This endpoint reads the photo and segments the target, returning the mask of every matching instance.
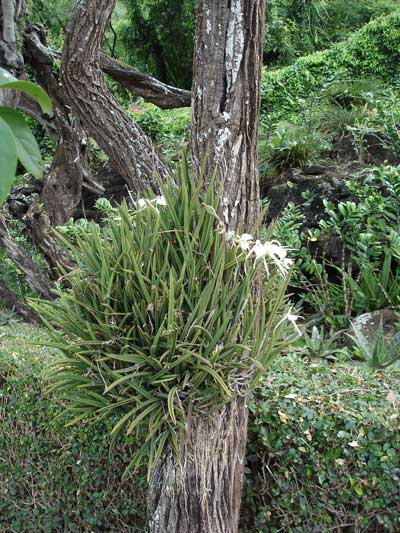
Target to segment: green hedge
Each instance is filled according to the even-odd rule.
[[[264,71],[262,82],[262,114],[273,114],[281,118],[287,118],[288,113],[297,113],[304,105],[304,99],[308,99],[329,83],[336,80],[376,77],[390,83],[400,80],[400,10],[396,10],[392,15],[380,17],[373,20],[362,28],[351,35],[348,40],[337,44],[326,50],[302,57],[289,66],[275,71]]]
[[[48,533],[61,532],[144,532],[144,494],[142,478],[133,480],[132,476],[121,484],[121,474],[129,462],[129,447],[115,449],[113,460],[109,460],[109,427],[95,428],[89,423],[75,427],[65,427],[65,419],[55,418],[61,411],[60,405],[55,398],[45,394],[46,382],[45,378],[52,355],[48,350],[30,346],[27,341],[39,342],[44,340],[44,335],[40,330],[20,325],[0,328],[0,532],[44,532]]]
[[[319,361],[308,362],[293,355],[276,362],[252,404],[245,497],[242,512],[242,533],[278,532],[301,533],[339,531],[342,524],[350,524],[345,531],[400,532],[400,474],[399,395],[400,369],[393,368],[384,374],[376,374],[364,367],[340,364],[331,366]],[[120,476],[129,461],[130,446],[118,447],[111,461],[108,457],[108,427],[95,428],[90,423],[65,428],[63,419],[56,417],[62,409],[55,397],[43,394],[52,353],[47,349],[29,346],[28,341],[43,341],[43,331],[26,326],[14,325],[0,328],[0,531],[10,533],[99,532],[132,533],[145,531],[144,475],[121,482]]]
[[[338,531],[361,532],[400,532],[400,420],[399,403],[400,367],[394,368],[384,374],[375,373],[364,366],[337,364],[330,366],[323,361],[307,361],[295,356],[288,356],[278,361],[252,404],[252,419],[248,463],[252,475],[248,476],[246,506],[259,510],[254,530],[260,532],[319,532]]]

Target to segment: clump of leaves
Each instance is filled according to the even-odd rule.
[[[39,148],[33,135],[22,114],[16,110],[0,106],[0,205],[3,204],[10,190],[15,177],[18,161],[32,174],[36,177],[40,178],[42,174],[41,156]],[[30,82],[18,80],[12,76],[5,70],[0,68],[0,90],[5,89],[10,89],[19,90],[27,94],[38,102],[41,108],[43,113],[51,113],[52,106],[50,98],[45,91],[38,86]]]
[[[335,332],[329,336],[325,335],[323,328],[319,329],[314,325],[311,330],[311,334],[306,331],[305,330],[302,337],[303,345],[300,349],[300,352],[312,358],[329,359],[335,359],[337,355],[341,354],[344,355],[344,352],[336,345],[342,333],[342,331]]]
[[[70,289],[59,288],[57,302],[31,302],[50,330],[54,346],[63,353],[52,375],[52,388],[68,400],[68,410],[74,414],[76,423],[89,416],[96,418],[111,417],[116,421],[112,433],[114,438],[123,431],[128,434],[137,433],[141,445],[128,468],[137,467],[148,457],[149,474],[167,445],[179,453],[179,432],[184,430],[186,416],[203,416],[227,402],[238,387],[255,383],[269,362],[279,351],[288,322],[281,313],[287,280],[277,262],[265,256],[257,258],[262,243],[255,242],[255,258],[249,252],[247,234],[239,238],[226,234],[217,214],[220,198],[212,181],[206,189],[203,180],[196,182],[184,160],[176,176],[160,186],[163,197],[137,201],[133,211],[124,203],[103,228],[95,224],[88,230],[82,227],[76,238],[76,247],[67,241],[76,262],[76,269],[66,275]],[[260,294],[254,292],[260,276],[264,276],[265,290]],[[271,253],[281,250],[271,243]]]
[[[282,121],[276,127],[273,131],[268,134],[267,138],[260,137],[260,169],[262,174],[267,175],[278,174],[290,168],[300,168],[318,159],[321,149],[320,137],[311,129],[311,124],[304,125],[292,124],[288,122]]]
[[[373,369],[383,369],[390,366],[400,359],[400,332],[396,333],[388,342],[385,342],[385,335],[381,318],[377,329],[375,338],[371,341],[364,335],[360,328],[353,327],[354,333],[350,337],[354,342],[362,359]]]

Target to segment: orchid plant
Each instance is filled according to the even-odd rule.
[[[294,321],[284,300],[290,266],[286,249],[275,242],[260,242],[249,235],[228,234],[217,214],[220,199],[212,182],[206,187],[192,176],[184,160],[175,176],[165,183],[159,183],[162,195],[148,199],[136,199],[133,210],[123,203],[104,226],[93,226],[90,231],[81,230],[76,239],[76,248],[66,240],[77,266],[67,275],[68,288],[59,287],[57,300],[52,302],[33,301],[33,305],[51,332],[53,346],[64,354],[55,366],[52,386],[66,401],[77,422],[87,417],[111,417],[115,422],[113,435],[136,432],[141,444],[130,465],[136,467],[147,458],[149,475],[166,445],[179,454],[179,433],[184,431],[187,416],[203,416],[229,401],[235,393],[247,393],[256,384],[270,363],[290,341]]]

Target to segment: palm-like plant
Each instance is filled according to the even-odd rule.
[[[217,215],[219,196],[211,182],[206,188],[202,180],[195,182],[184,160],[173,181],[160,185],[163,197],[137,201],[133,210],[123,203],[104,227],[94,226],[80,231],[76,238],[77,246],[70,246],[77,267],[72,273],[66,274],[69,288],[59,288],[56,302],[33,301],[32,304],[50,330],[55,348],[61,350],[62,356],[54,368],[52,388],[68,400],[68,410],[74,414],[76,422],[88,417],[115,417],[114,437],[124,430],[128,435],[137,432],[142,443],[129,467],[136,467],[147,457],[150,472],[167,445],[179,453],[179,432],[183,431],[186,417],[206,414],[219,407],[241,388],[255,382],[274,355],[279,354],[282,332],[288,324],[281,313],[287,281],[284,253],[274,242],[262,255],[260,242],[253,244],[248,235],[241,239],[227,234]],[[265,291],[255,291],[263,274]]]

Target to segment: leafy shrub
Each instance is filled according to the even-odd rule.
[[[266,28],[264,46],[264,64],[281,66],[288,64],[298,57],[325,48],[334,42],[344,38],[351,32],[368,22],[372,17],[389,13],[398,6],[395,0],[268,0],[265,20]],[[196,0],[143,0],[139,3],[132,0],[125,0],[128,21],[125,16],[123,23],[118,26],[115,22],[116,30],[121,29],[121,37],[126,49],[126,53],[132,63],[148,70],[161,80],[190,89],[192,74],[193,43],[195,24]]]
[[[290,168],[300,168],[309,163],[317,159],[321,150],[321,147],[317,132],[313,131],[309,125],[301,125],[291,124],[287,122],[280,122],[273,131],[271,131],[265,139],[261,133],[260,138],[260,171],[262,176],[266,176],[279,173]]]
[[[267,114],[275,114],[278,120],[287,119],[291,114],[300,112],[306,100],[334,81],[375,77],[385,82],[392,82],[400,76],[400,10],[396,10],[392,15],[381,17],[372,21],[349,37],[347,41],[335,45],[325,51],[312,54],[301,58],[288,67],[273,71],[264,71],[262,83],[262,113]]]
[[[82,425],[65,427],[66,420],[59,417],[63,407],[56,395],[46,393],[49,370],[55,356],[55,350],[34,347],[27,342],[43,342],[49,339],[43,330],[16,324],[0,328],[0,530],[19,532],[47,532],[108,531],[131,533],[144,531],[144,477],[131,477],[121,482],[121,473],[130,462],[132,442],[115,448],[113,454],[109,457],[109,438],[110,424],[94,424],[89,421]]]
[[[362,360],[366,361],[369,366],[374,369],[383,369],[388,367],[400,360],[400,332],[399,332],[392,336],[389,340],[385,339],[382,320],[379,321],[375,339],[371,341],[363,334],[362,330],[358,328],[353,324],[354,335],[350,336],[354,342],[360,356]]]
[[[355,197],[356,201],[342,202],[337,205],[327,200],[324,201],[327,218],[319,222],[319,230],[311,235],[313,238],[332,235],[340,237],[345,247],[352,255],[354,259],[365,264],[371,259],[379,259],[387,247],[395,257],[400,258],[399,240],[398,236],[400,228],[400,167],[383,166],[374,169],[363,178],[356,177],[346,184],[348,188]]]
[[[338,267],[330,262],[318,265],[321,269],[315,269],[313,283],[307,282],[303,284],[310,287],[309,292],[303,294],[304,301],[322,318],[329,327],[334,329],[345,328],[349,325],[350,319],[364,313],[378,310],[388,307],[400,308],[400,268],[397,261],[393,261],[391,254],[386,251],[381,261],[376,264],[364,261],[360,269],[355,269],[351,263]],[[333,281],[329,280],[327,272],[328,267],[331,271],[337,271],[337,278]]]
[[[268,0],[266,14],[266,28],[264,48],[264,63],[282,66],[292,63],[296,58],[328,47],[334,42],[341,40],[364,24],[368,23],[372,17],[387,14],[397,7],[396,1],[390,0]]]
[[[335,360],[337,356],[346,356],[344,349],[338,348],[338,342],[342,332],[337,332],[329,336],[326,336],[323,328],[319,329],[317,326],[312,326],[310,334],[305,327],[302,337],[298,341],[299,346],[298,351],[309,358],[330,359]]]
[[[67,275],[69,289],[58,289],[58,301],[35,303],[34,307],[49,328],[55,344],[64,354],[55,366],[53,389],[61,392],[77,421],[87,418],[111,418],[115,421],[112,433],[115,438],[121,431],[137,434],[142,443],[132,459],[134,468],[147,459],[150,472],[168,444],[179,454],[178,438],[190,410],[194,417],[219,407],[229,400],[243,381],[248,385],[257,380],[272,357],[279,352],[288,322],[281,314],[286,283],[285,251],[274,243],[262,245],[258,240],[250,250],[251,235],[229,236],[217,214],[221,192],[215,194],[213,179],[205,188],[203,180],[196,182],[183,160],[178,173],[159,186],[164,196],[149,200],[139,199],[131,212],[125,204],[115,212],[115,217],[102,228],[94,224],[89,231],[81,230],[77,248],[71,247],[77,268]],[[258,276],[265,281],[265,291],[254,299],[253,288]],[[269,247],[261,259],[264,246]]]
[[[279,529],[311,532],[313,526],[323,532],[345,523],[358,523],[361,531],[397,531],[399,527],[399,460],[400,454],[398,409],[392,408],[400,377],[394,367],[378,375],[362,367],[339,365],[329,366],[315,359],[310,363],[302,358],[290,356],[277,361],[257,392],[252,407],[247,465],[246,495],[242,510],[243,532],[273,532]],[[0,328],[0,530],[21,533],[44,531],[71,533],[77,531],[136,533],[145,531],[145,475],[120,479],[131,458],[134,441],[115,446],[113,453],[109,454],[109,433],[113,422],[99,424],[91,421],[67,427],[59,415],[65,407],[56,394],[46,392],[49,373],[56,351],[29,345],[28,341],[47,342],[47,334],[42,330],[20,325]]]
[[[140,103],[140,112],[134,114],[134,119],[137,123],[161,150],[169,160],[176,156],[186,146],[189,137],[190,121],[190,109],[184,108],[185,109],[162,110],[152,104],[144,103]]]
[[[302,231],[304,220],[304,214],[301,206],[289,204],[280,217],[274,227],[274,237],[290,246],[295,264],[291,282],[311,310],[317,313],[329,326],[338,329],[346,328],[350,319],[358,314],[383,308],[400,306],[400,221],[399,217],[400,209],[399,195],[400,187],[400,167],[383,166],[374,169],[364,177],[357,176],[346,185],[354,196],[354,201],[341,202],[337,204],[327,200],[322,200],[325,207],[326,216],[317,222],[318,228]],[[338,239],[337,252],[342,257],[336,257],[336,264],[311,250],[310,244],[329,242],[330,239]]]
[[[400,530],[400,425],[398,405],[399,372],[394,369],[383,374],[376,374],[367,368],[341,364],[329,365],[321,361],[307,361],[293,355],[277,360],[252,403],[253,420],[251,426],[248,466],[251,472],[247,480],[247,495],[244,508],[249,507],[256,523],[244,530],[271,533],[281,531],[304,532],[318,531],[322,532],[346,530],[357,532],[395,532]]]

